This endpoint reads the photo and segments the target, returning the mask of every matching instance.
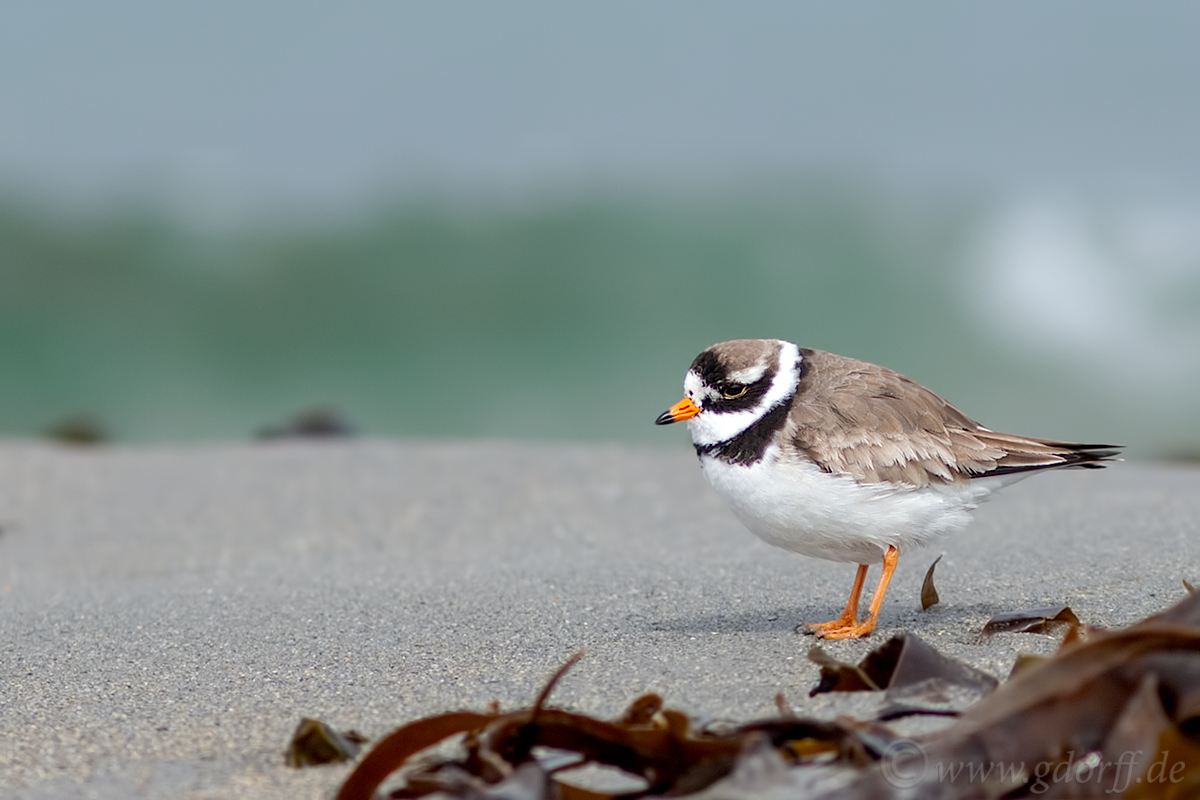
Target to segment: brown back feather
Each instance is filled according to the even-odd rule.
[[[862,482],[898,482],[920,487],[936,484],[963,483],[975,477],[1068,466],[1102,466],[1096,462],[1110,460],[1117,449],[1103,445],[1084,445],[991,432],[925,387],[898,373],[872,364],[816,350],[803,349],[804,373],[793,403],[786,435],[824,471],[847,474]]]

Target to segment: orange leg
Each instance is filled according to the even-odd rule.
[[[817,632],[853,627],[857,622],[857,613],[859,600],[865,581],[869,565],[861,564],[858,568],[847,605],[839,617],[829,622],[809,624],[805,627]]]
[[[827,639],[855,639],[864,637],[870,634],[875,628],[885,594],[898,562],[898,550],[890,545],[883,558],[883,565],[880,577],[869,607],[869,615],[867,620],[860,624],[851,624],[840,628],[822,629],[819,635]],[[865,576],[865,569],[860,566],[860,576]]]

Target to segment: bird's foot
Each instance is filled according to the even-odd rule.
[[[856,615],[852,616],[844,613],[836,619],[822,623],[810,623],[802,626],[803,632],[815,634],[819,636],[825,636],[826,632],[850,628],[855,627],[857,622]]]
[[[820,638],[832,640],[842,640],[863,638],[871,634],[876,626],[876,620],[872,618],[858,624],[852,624],[842,627],[824,628],[816,632]]]

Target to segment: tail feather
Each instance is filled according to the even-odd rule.
[[[1108,462],[1119,460],[1121,445],[1072,443],[1054,440],[1034,439],[987,431],[975,434],[1003,451],[1004,455],[996,461],[992,468],[978,474],[974,477],[1010,475],[1025,472],[1065,468],[1080,468],[1095,469],[1104,468]]]

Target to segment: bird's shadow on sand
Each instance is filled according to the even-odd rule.
[[[699,634],[726,633],[730,634],[747,633],[793,633],[797,626],[807,621],[819,621],[825,619],[821,614],[837,614],[819,606],[805,606],[730,612],[706,612],[675,617],[659,617],[646,622],[647,629],[651,631],[694,635]]]
[[[669,617],[662,616],[644,620],[646,630],[690,635],[715,633],[724,634],[764,633],[802,635],[805,624],[825,621],[834,618],[842,609],[820,604],[729,612],[706,612]],[[969,606],[947,605],[934,607],[926,611],[918,609],[884,609],[874,640],[880,640],[907,631],[920,635],[927,631],[950,632],[965,641],[975,642],[985,621],[1004,609],[992,604],[974,604]]]

